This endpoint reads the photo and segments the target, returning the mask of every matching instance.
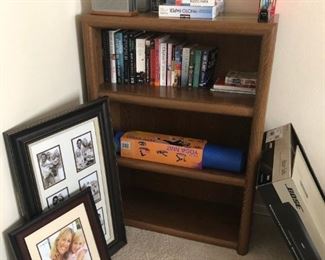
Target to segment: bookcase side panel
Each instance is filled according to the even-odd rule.
[[[248,247],[251,230],[252,216],[252,211],[255,191],[256,173],[257,162],[258,162],[260,156],[264,129],[266,109],[271,75],[275,44],[277,27],[274,27],[271,31],[263,36],[259,69],[259,88],[257,92],[253,119],[252,124],[252,129],[250,137],[249,152],[247,161],[246,184],[243,201],[241,222],[240,226],[238,246],[237,250],[239,254],[246,254],[248,251]]]

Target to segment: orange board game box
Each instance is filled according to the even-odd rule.
[[[201,169],[202,165],[203,149],[207,142],[206,140],[197,139],[153,133],[138,131],[131,131],[125,133],[121,138],[121,156],[128,158],[137,159],[185,167]]]

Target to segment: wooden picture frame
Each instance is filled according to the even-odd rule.
[[[113,132],[110,122],[109,100],[106,96],[90,103],[81,105],[71,111],[31,124],[24,124],[20,127],[16,127],[5,132],[4,136],[9,162],[15,186],[20,213],[27,220],[39,215],[43,210],[51,208],[61,201],[65,200],[72,193],[90,186],[95,201],[97,210],[101,212],[105,224],[103,228],[110,255],[112,255],[126,243],[125,227],[123,221],[119,180],[113,138]]]
[[[66,259],[68,256],[83,257],[83,259],[110,259],[99,219],[97,215],[97,211],[90,188],[89,188],[75,195],[59,205],[36,218],[32,221],[12,231],[8,234],[13,249],[18,259],[49,260],[50,259]]]

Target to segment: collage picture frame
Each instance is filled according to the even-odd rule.
[[[29,220],[39,215],[42,211],[52,209],[69,198],[71,194],[85,189],[89,187],[96,205],[97,212],[101,219],[102,227],[110,255],[112,255],[126,243],[126,238],[122,212],[121,196],[116,158],[113,140],[113,131],[110,122],[109,102],[106,96],[95,101],[81,105],[74,109],[53,118],[49,118],[31,125],[26,124],[9,130],[4,133],[4,137],[10,165],[17,195],[20,213],[25,219]]]

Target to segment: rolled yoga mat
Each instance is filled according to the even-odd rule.
[[[244,169],[246,160],[245,153],[239,149],[222,146],[211,144],[206,144],[204,148],[203,153],[202,164],[203,168],[217,169],[222,170],[236,172],[240,172]],[[118,154],[120,151],[120,139],[125,132],[126,131],[119,131],[115,133],[114,138],[115,149]]]
[[[210,144],[206,144],[204,148],[202,162],[203,168],[219,169],[222,170],[237,172],[241,172],[245,165],[245,156],[244,152],[239,149],[231,148]]]

